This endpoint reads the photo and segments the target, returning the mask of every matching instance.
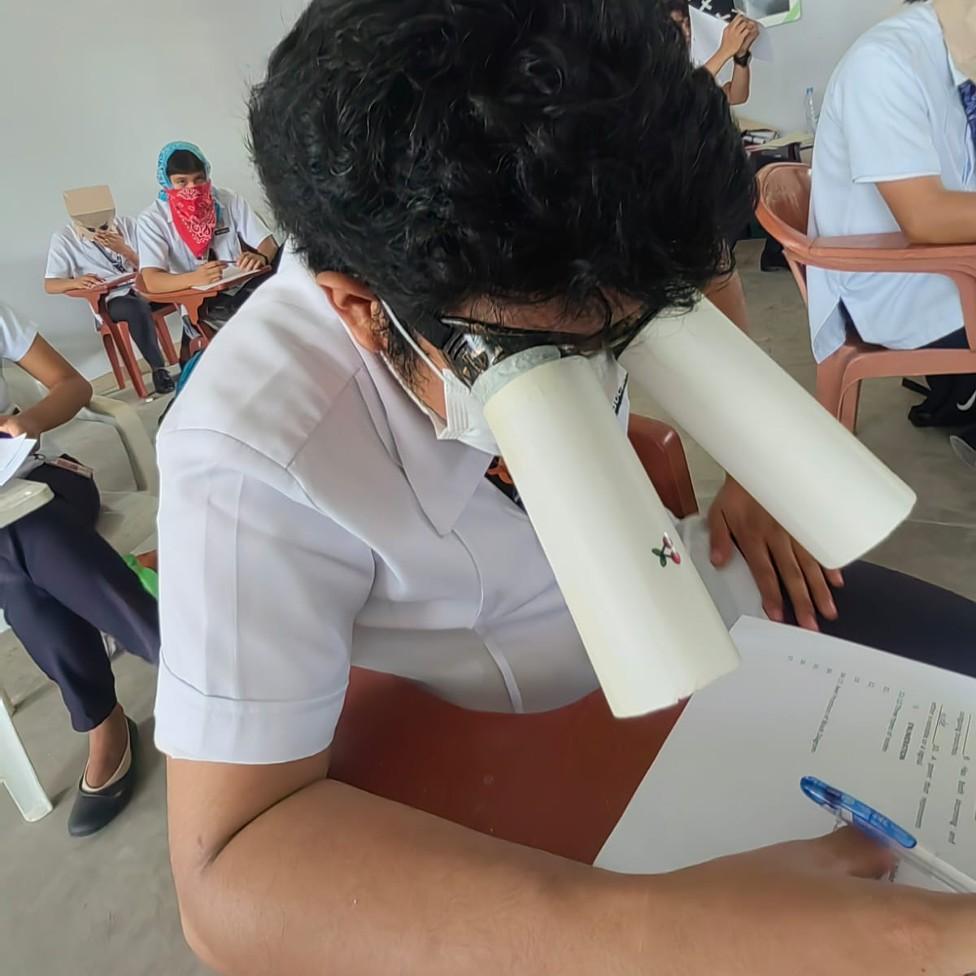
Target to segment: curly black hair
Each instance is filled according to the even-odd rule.
[[[755,183],[724,95],[707,72],[693,69],[680,31],[660,4],[642,0],[314,0],[271,56],[266,79],[252,92],[249,115],[253,158],[278,221],[314,271],[332,270],[352,274],[379,295],[436,313],[452,312],[476,298],[521,304],[561,299],[579,312],[598,294],[628,297],[652,311],[693,303],[696,291],[732,267],[727,237],[751,217]]]

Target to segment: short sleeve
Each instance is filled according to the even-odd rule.
[[[840,90],[842,126],[848,148],[852,180],[856,183],[877,183],[939,175],[943,172],[940,157],[931,133],[933,124],[921,82],[912,70],[889,52],[867,46],[850,58],[845,67]]]
[[[38,330],[32,322],[15,311],[7,305],[0,304],[0,358],[15,362],[20,362],[30,349],[38,334]]]
[[[158,222],[153,219],[151,212],[147,211],[140,216],[137,221],[137,249],[140,269],[154,268],[169,272],[172,266],[169,244],[159,226]]]
[[[239,235],[244,242],[251,248],[257,248],[267,237],[271,236],[271,232],[261,219],[257,215],[243,197],[236,193],[229,192],[231,215]]]
[[[45,273],[45,278],[52,279],[65,279],[77,277],[77,269],[68,249],[64,236],[61,232],[57,232],[51,237]]]
[[[124,216],[116,217],[116,225],[121,233],[126,244],[131,248],[138,253],[138,224],[135,218]]]
[[[165,430],[158,441],[162,485],[159,518],[162,643],[156,707],[156,744],[166,755],[192,760],[254,765],[289,762],[321,752],[331,744],[348,683],[353,625],[372,587],[373,563],[371,549],[307,502],[287,471],[234,439],[205,430]]]

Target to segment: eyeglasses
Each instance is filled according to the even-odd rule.
[[[619,357],[656,316],[656,310],[642,310],[616,321],[612,321],[612,312],[607,303],[606,320],[602,329],[587,335],[555,331],[516,329],[458,316],[444,317],[418,312],[406,313],[401,306],[388,306],[402,326],[410,328],[441,352],[452,371],[469,387],[489,369],[508,358],[526,350],[539,347],[555,348],[564,356],[592,356],[606,351]]]

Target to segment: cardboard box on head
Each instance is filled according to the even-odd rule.
[[[63,194],[66,209],[79,235],[86,239],[92,239],[98,231],[108,229],[113,225],[116,215],[116,208],[110,188],[106,185],[99,185],[65,190]]]

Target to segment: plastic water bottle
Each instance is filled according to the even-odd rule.
[[[808,131],[812,136],[816,134],[819,118],[819,114],[817,110],[815,96],[815,90],[813,86],[806,88],[805,97],[805,112]]]

